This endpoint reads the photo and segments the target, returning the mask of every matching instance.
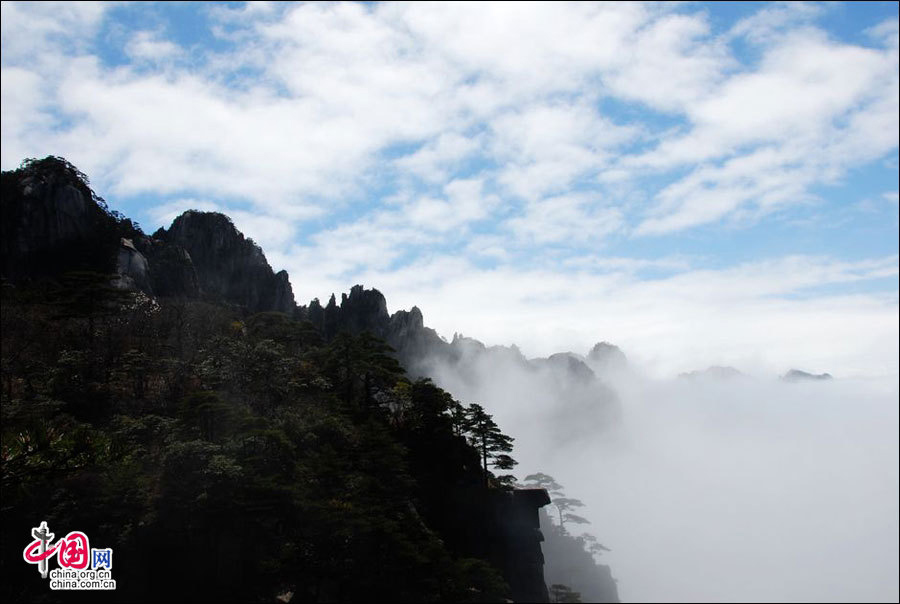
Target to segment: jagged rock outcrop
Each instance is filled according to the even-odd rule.
[[[342,294],[341,307],[341,327],[352,333],[360,333],[368,331],[377,336],[384,337],[390,322],[390,317],[387,310],[387,303],[381,292],[375,289],[365,290],[362,285],[356,285],[351,288],[350,294]]]
[[[337,305],[333,292],[328,303],[324,309],[322,315],[322,320],[321,329],[328,340],[338,333],[340,326],[340,310]]]
[[[469,354],[481,354],[486,352],[487,348],[485,344],[475,338],[467,337],[459,333],[454,333],[451,345],[458,356]]]
[[[390,318],[388,326],[389,330],[393,337],[403,340],[416,338],[424,329],[424,318],[420,309],[414,305],[410,311],[405,311],[401,310],[394,313]]]
[[[251,312],[274,311],[293,314],[296,306],[287,273],[283,271],[274,273],[260,248],[236,229],[228,216],[214,212],[187,211],[175,219],[169,229],[157,231],[155,238],[182,248],[187,252],[195,270],[201,295],[214,300],[219,300],[245,307]]]
[[[391,315],[385,336],[386,341],[398,352],[398,359],[408,370],[413,376],[428,375],[428,370],[425,364],[432,356],[446,357],[450,347],[434,330],[425,326],[422,311],[415,306],[409,311],[400,310]]]
[[[324,309],[318,299],[312,300],[309,305],[299,308],[298,315],[312,323],[328,340],[343,330],[355,334],[367,331],[384,340],[393,347],[401,363],[413,377],[426,375],[421,361],[435,354],[445,357],[449,354],[449,345],[432,329],[425,327],[421,311],[415,306],[410,311],[400,310],[392,315],[388,313],[386,300],[381,292],[376,289],[366,289],[361,285],[354,285],[348,294],[342,294],[339,305],[333,293]]]

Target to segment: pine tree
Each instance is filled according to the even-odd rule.
[[[514,439],[502,433],[492,417],[479,405],[474,403],[468,406],[467,415],[467,430],[471,442],[479,451],[481,455],[484,474],[485,485],[488,484],[489,464],[498,469],[510,470],[518,463],[507,454],[512,452]],[[515,479],[508,475],[502,477],[501,483],[507,484]]]
[[[564,530],[566,521],[576,524],[590,524],[589,520],[572,512],[575,508],[584,507],[584,503],[577,499],[564,497],[563,488],[553,477],[543,473],[539,473],[529,475],[525,478],[525,482],[531,484],[527,485],[547,489],[552,496],[552,503],[557,509],[559,516],[560,527]]]
[[[546,489],[552,496],[562,496],[562,485],[556,482],[553,477],[543,473],[537,473],[526,476],[524,480],[527,483],[532,483],[527,486]]]

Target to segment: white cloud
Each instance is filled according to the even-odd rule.
[[[682,112],[689,110],[691,105],[707,96],[715,85],[723,79],[726,70],[735,65],[722,42],[709,38],[709,26],[701,16],[676,15],[663,17],[637,31],[618,57],[618,65],[605,80],[615,95],[623,98],[636,100],[663,111]]]
[[[139,31],[134,34],[132,38],[126,45],[125,49],[129,56],[135,59],[157,61],[173,58],[181,54],[182,51],[178,45],[161,37],[160,32],[146,31]]]
[[[888,77],[897,59],[876,50],[831,43],[816,34],[793,35],[767,52],[758,71],[733,77],[714,95],[703,100],[690,109],[691,116],[701,130],[710,134],[714,132],[726,142],[739,145],[753,142],[813,136],[824,128],[828,129],[834,120],[849,111],[857,110],[859,103],[882,92],[882,82]]]
[[[438,199],[427,197],[420,198],[401,209],[394,219],[399,223],[409,221],[413,226],[435,232],[444,232],[458,229],[467,225],[487,218],[500,203],[499,197],[492,194],[486,194],[483,190],[484,182],[478,179],[456,179],[443,186],[444,198]]]
[[[694,169],[689,175],[664,188],[657,196],[657,204],[635,231],[637,235],[665,233],[715,221],[734,212],[743,205],[750,203],[759,211],[767,211],[780,204],[801,202],[811,200],[805,189],[815,181],[817,176],[813,167],[795,164],[794,160],[799,153],[787,145],[779,148],[772,146],[760,148],[749,154],[733,158],[717,167],[709,166]]]
[[[28,61],[46,65],[46,61],[63,52],[85,52],[92,42],[93,35],[100,24],[105,13],[113,3],[66,1],[53,2],[3,2],[0,6],[0,30],[2,37],[3,56],[4,62],[17,61]]]
[[[662,168],[701,163],[682,178],[663,188],[646,218],[637,229],[638,234],[666,233],[719,220],[740,209],[767,212],[777,205],[808,202],[812,185],[833,182],[852,168],[897,148],[898,136],[897,100],[898,96],[897,53],[838,44],[824,39],[817,33],[787,35],[767,52],[758,71],[733,76],[713,95],[693,105],[689,112],[694,128],[683,136],[664,141],[654,150],[624,163]]]
[[[455,132],[445,132],[430,140],[414,153],[400,157],[394,163],[398,170],[413,174],[431,183],[436,183],[448,180],[455,168],[481,148],[481,144],[477,137],[468,137]]]
[[[511,257],[507,238],[497,235],[476,235],[470,239],[465,248],[465,253],[467,257],[479,259],[490,259],[498,261],[508,261]]]
[[[766,5],[728,31],[715,31],[716,20],[692,5],[621,3],[478,4],[279,4],[205,9],[223,52],[191,46],[191,61],[173,61],[180,49],[162,27],[148,32],[148,24],[112,43],[147,61],[110,68],[95,54],[106,5],[3,4],[2,167],[16,167],[24,156],[63,155],[91,176],[96,190],[108,197],[159,196],[158,208],[142,208],[154,221],[167,222],[188,198],[232,214],[237,226],[262,244],[274,267],[290,269],[299,299],[344,290],[358,280],[390,290],[389,303],[432,305],[428,321],[452,332],[455,327],[496,342],[511,341],[523,324],[537,326],[526,344],[544,350],[606,336],[630,344],[647,358],[692,347],[690,331],[710,331],[686,358],[716,360],[756,346],[814,357],[820,353],[857,369],[885,346],[873,326],[895,333],[895,304],[873,295],[790,298],[804,271],[824,283],[860,282],[890,268],[782,258],[777,264],[703,272],[664,250],[659,258],[634,258],[614,244],[648,246],[660,240],[623,235],[676,234],[701,224],[741,226],[799,205],[817,203],[822,190],[897,149],[898,109],[897,26],[890,19],[869,30],[871,45],[842,41],[815,26],[816,6]],[[857,345],[846,355],[826,346],[812,319],[837,322],[841,311],[874,345]],[[778,347],[778,333],[811,338],[814,347]],[[736,52],[746,40],[758,45],[758,58]],[[896,367],[896,354],[888,349],[878,367]],[[670,275],[642,283],[639,271]],[[591,319],[585,330],[573,328],[571,317]],[[788,273],[788,289],[771,289]],[[746,328],[757,320],[766,330]]]
[[[692,267],[691,259],[683,256],[673,256],[654,259],[635,258],[608,256],[580,256],[565,260],[563,264],[574,269],[607,272],[622,272],[633,274],[645,270],[678,271],[685,271]]]
[[[181,214],[189,210],[193,210],[211,212],[224,212],[223,208],[218,204],[212,201],[192,198],[184,198],[174,200],[152,208],[149,213],[156,223],[166,228],[169,227],[172,221]]]
[[[51,127],[54,120],[48,113],[39,109],[45,106],[44,85],[39,75],[26,69],[13,67],[0,70],[0,132],[3,140],[2,151],[2,160],[4,167],[14,168],[25,158],[33,155],[44,156],[52,153],[52,149],[39,149],[36,154],[34,147],[25,143],[31,132],[45,130]]]
[[[293,278],[295,292],[299,301],[347,290],[353,282],[377,287],[385,294],[391,311],[416,305],[424,311],[426,323],[447,338],[455,332],[470,334],[489,344],[518,344],[528,356],[543,356],[566,349],[584,353],[598,340],[612,341],[658,376],[667,376],[713,365],[732,365],[748,371],[774,375],[793,367],[839,375],[896,375],[898,371],[898,301],[896,293],[828,293],[823,288],[897,277],[898,256],[849,262],[817,257],[794,256],[715,270],[694,268],[681,258],[663,258],[652,262],[611,257],[609,265],[564,272],[545,266],[543,259],[535,258],[533,268],[516,268],[506,265],[482,269],[461,258],[427,256],[398,269],[371,265],[338,275],[328,271],[328,254],[292,258],[287,267]],[[653,264],[666,269],[661,277],[639,276],[641,270]],[[326,266],[310,271],[310,257],[320,257]]]
[[[91,36],[105,12],[91,4],[57,8],[4,3],[4,72],[25,84],[4,101],[4,166],[17,165],[21,154],[62,153],[121,196],[156,191],[181,195],[208,195],[251,202],[261,212],[295,221],[337,210],[373,187],[422,181],[435,185],[460,177],[459,170],[476,166],[477,177],[511,195],[532,201],[563,194],[586,182],[613,184],[636,180],[648,172],[698,162],[719,162],[750,153],[748,160],[768,154],[747,145],[790,145],[795,155],[782,154],[781,165],[758,161],[759,169],[780,173],[797,185],[746,186],[760,175],[748,162],[709,167],[665,188],[638,233],[668,232],[731,216],[735,211],[808,201],[807,188],[840,176],[850,167],[896,148],[896,64],[895,30],[888,21],[870,31],[889,48],[869,48],[830,41],[812,27],[798,30],[818,9],[794,5],[767,7],[735,26],[730,36],[768,36],[770,45],[759,65],[739,65],[728,45],[728,36],[716,36],[705,13],[668,6],[633,4],[529,4],[511,9],[505,5],[339,5],[258,6],[207,11],[241,41],[233,51],[211,54],[190,67],[168,64],[158,70],[110,69],[88,54]],[[600,105],[606,96],[685,118],[687,126],[658,132],[640,120],[605,114]],[[133,56],[164,62],[181,51],[159,31],[138,30],[124,46]],[[439,201],[422,200],[416,209],[423,218],[446,211]],[[660,138],[655,149],[634,156],[628,145]],[[393,149],[414,148],[393,158],[390,171],[380,168]],[[746,175],[729,176],[744,164]]]
[[[799,25],[808,25],[813,19],[821,14],[826,8],[826,4],[809,2],[779,2],[763,8],[752,15],[739,20],[729,31],[730,36],[743,37],[756,44],[765,45],[774,41],[790,28],[795,28]]]
[[[864,43],[816,25],[827,5],[796,3],[753,6],[754,14],[724,30],[708,9],[688,3],[251,3],[202,7],[219,52],[167,38],[164,25],[114,23],[118,35],[97,39],[113,3],[2,3],[2,166],[12,169],[26,156],[64,155],[90,176],[97,192],[132,204],[163,226],[187,208],[226,212],[241,231],[262,245],[273,268],[289,270],[297,300],[324,299],[359,282],[383,291],[392,310],[418,305],[441,335],[464,332],[492,344],[519,344],[530,357],[570,349],[584,353],[600,339],[618,343],[633,361],[659,376],[724,364],[771,377],[792,367],[847,376],[890,375],[896,400],[898,313],[896,240],[838,245],[829,257],[809,255],[802,243],[780,242],[780,256],[735,263],[749,251],[689,229],[701,225],[739,227],[818,203],[816,226],[833,235],[854,199],[819,204],[831,185],[846,183],[860,167],[896,172],[898,138],[898,30],[896,17],[869,28]],[[666,565],[669,543],[684,531],[662,532],[647,523],[671,520],[671,509],[640,505],[672,496],[698,523],[725,509],[700,535],[719,552],[721,528],[746,527],[745,521],[726,523],[730,502],[717,495],[697,499],[711,472],[746,501],[768,503],[779,521],[784,501],[760,495],[717,458],[711,463],[701,447],[681,447],[693,434],[669,429],[684,410],[649,409],[649,429],[637,443],[666,442],[666,457],[655,459],[640,452],[633,468],[605,465],[602,484],[634,489],[634,467],[648,471],[642,488],[611,498],[601,517],[627,517],[622,510],[639,508],[641,523],[618,523],[640,538],[623,537],[615,549],[644,569],[648,542],[661,552],[652,573],[671,587],[701,565]],[[847,586],[839,575],[798,577],[766,558],[754,559],[730,546],[728,585],[739,583],[751,562],[764,575],[811,585],[828,596]],[[811,448],[761,442],[755,430],[739,433],[754,444],[754,456],[742,457],[711,437],[702,422],[722,408],[718,399],[697,413],[702,441],[766,476],[757,449],[767,462]],[[830,520],[821,510],[779,525],[811,535]],[[896,182],[867,189],[869,198],[885,190],[882,213],[896,223]],[[840,497],[835,509],[847,510],[878,489],[817,491]],[[830,485],[833,468],[791,459],[803,486],[810,469]],[[759,522],[747,537],[763,553],[779,533]],[[635,574],[623,581],[623,597],[652,594]],[[105,65],[100,48],[110,44],[133,64]],[[841,428],[803,443],[844,445]],[[718,600],[738,594],[708,580],[704,593]],[[785,411],[766,399],[747,404],[740,421],[763,407]],[[791,551],[819,555],[814,546],[799,538]],[[852,531],[841,525],[839,543],[854,543]],[[566,458],[559,468],[576,468],[586,460]],[[874,521],[864,521],[862,535],[879,530]],[[778,495],[794,483],[768,485]],[[817,501],[801,488],[810,510]],[[701,465],[704,473],[675,471]]]
[[[563,195],[534,201],[527,204],[523,215],[509,220],[506,224],[518,239],[537,244],[591,244],[596,247],[606,236],[622,227],[623,221],[622,213],[618,208],[607,207],[586,195]]]
[[[512,193],[525,199],[534,199],[545,194],[567,190],[577,178],[596,173],[606,165],[615,149],[636,136],[637,128],[616,125],[598,115],[586,99],[573,103],[544,103],[531,105],[522,110],[500,114],[491,123],[492,134],[490,144],[492,155],[505,164],[498,175],[499,182]]]
[[[895,19],[888,19],[866,31],[873,39],[881,41],[886,46],[896,50],[900,45],[900,23]]]

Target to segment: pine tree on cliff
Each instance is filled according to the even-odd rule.
[[[550,495],[560,497],[564,494],[562,492],[563,486],[557,483],[553,477],[543,473],[537,473],[526,476],[524,480],[528,486],[535,488],[543,488],[547,490]]]
[[[547,489],[552,497],[552,503],[557,509],[559,516],[559,527],[564,530],[566,521],[576,524],[587,524],[591,523],[587,519],[572,512],[575,508],[584,507],[584,503],[577,499],[564,497],[563,488],[553,477],[543,473],[527,475],[524,482],[529,486]]]
[[[468,406],[467,415],[467,430],[471,442],[481,453],[485,484],[487,487],[489,474],[488,467],[489,463],[495,468],[503,470],[511,470],[518,462],[508,455],[513,449],[513,438],[502,433],[497,425],[493,420],[492,416],[486,413],[483,407],[474,403]],[[512,477],[508,476],[500,476],[501,483],[508,483]]]
[[[590,522],[581,516],[574,514],[572,510],[580,507],[584,507],[584,503],[577,499],[559,497],[552,500],[553,505],[557,508],[559,514],[561,527],[565,529],[565,523],[569,522],[577,524],[587,524]]]

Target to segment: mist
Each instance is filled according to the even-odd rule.
[[[898,601],[898,377],[790,383],[771,376],[701,374],[661,380],[649,378],[635,364],[567,354],[529,362],[514,348],[485,348],[471,341],[457,340],[457,358],[431,358],[425,363],[428,375],[464,403],[477,402],[485,406],[505,432],[515,438],[516,477],[538,472],[550,474],[565,487],[565,494],[587,504],[578,512],[592,522],[583,528],[611,550],[600,561],[611,566],[622,601]]]

